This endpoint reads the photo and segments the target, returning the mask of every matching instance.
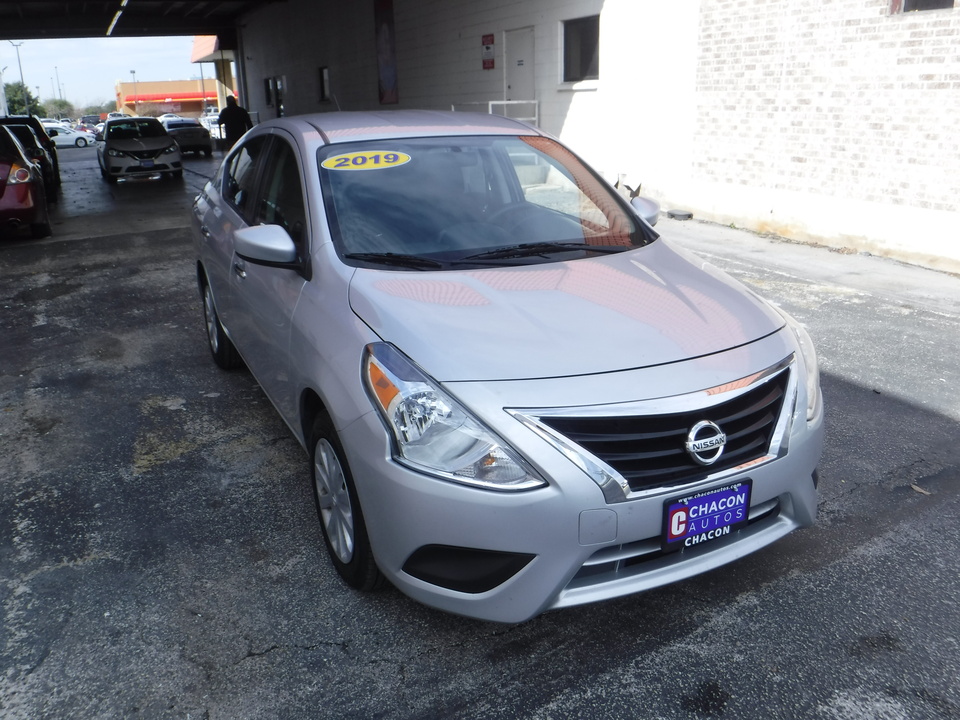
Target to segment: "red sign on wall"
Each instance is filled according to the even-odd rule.
[[[482,66],[484,70],[494,69],[494,42],[495,38],[494,34],[486,34],[482,36]]]

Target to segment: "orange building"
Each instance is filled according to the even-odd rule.
[[[199,117],[207,106],[220,107],[218,99],[233,93],[232,89],[224,86],[214,78],[177,81],[153,81],[119,82],[116,87],[116,104],[117,110],[129,115],[149,115],[156,116],[166,113],[174,113],[187,117]]]

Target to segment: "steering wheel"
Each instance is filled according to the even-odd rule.
[[[527,219],[534,210],[528,203],[524,202],[514,203],[504,206],[493,212],[486,221],[498,225],[506,230],[511,230]]]

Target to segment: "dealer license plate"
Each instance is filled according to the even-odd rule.
[[[750,505],[751,481],[746,479],[733,484],[665,501],[662,546],[663,551],[672,551],[689,548],[727,536],[747,523]]]

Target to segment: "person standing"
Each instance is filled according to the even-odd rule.
[[[246,109],[238,105],[236,98],[231,95],[226,98],[227,106],[219,113],[218,124],[221,128],[226,141],[225,150],[229,150],[243,135],[249,129],[253,126],[249,115]]]

